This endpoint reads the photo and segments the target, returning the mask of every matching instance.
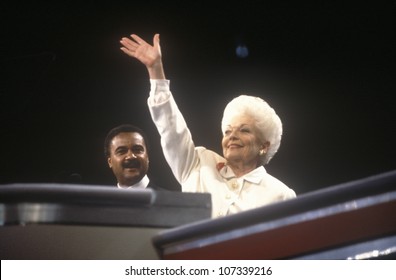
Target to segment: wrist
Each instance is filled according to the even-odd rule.
[[[160,60],[158,63],[156,63],[149,67],[147,67],[147,71],[148,69],[150,79],[165,79],[165,76],[162,63]]]

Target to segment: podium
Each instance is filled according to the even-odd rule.
[[[288,259],[396,259],[396,170],[330,187],[301,195],[294,199],[273,204],[263,207],[216,219],[199,221],[160,232],[153,237],[153,242],[161,259],[190,259]]]
[[[125,190],[107,186],[74,185],[62,184],[9,184],[0,186],[0,259],[118,259],[159,259],[152,242],[152,237],[162,230],[210,218],[211,214],[211,198],[209,194],[182,193],[169,191],[139,190]]]

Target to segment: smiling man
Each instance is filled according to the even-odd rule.
[[[109,166],[112,170],[117,180],[117,184],[118,188],[123,188],[140,189],[151,188],[157,190],[166,190],[158,186],[157,186],[150,181],[147,175],[149,167],[148,143],[147,138],[143,130],[135,126],[128,124],[123,124],[110,130],[105,139],[104,148],[104,152]]]

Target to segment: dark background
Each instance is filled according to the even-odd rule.
[[[368,1],[352,4],[334,1],[305,2],[301,1],[243,1],[233,4],[229,1],[144,1],[109,2],[83,1],[78,3],[33,1],[28,3],[5,1],[1,2],[1,52],[0,117],[2,157],[0,164],[0,184],[19,182],[73,182],[85,184],[114,185],[115,181],[103,155],[103,139],[110,128],[121,123],[133,123],[145,129],[150,136],[151,152],[150,176],[153,181],[170,189],[179,189],[163,157],[157,132],[151,121],[146,103],[149,89],[148,77],[145,67],[119,51],[121,38],[135,32],[151,42],[154,33],[160,33],[164,64],[167,76],[171,81],[171,89],[188,123],[196,145],[202,145],[221,153],[220,124],[223,108],[231,98],[243,93],[261,96],[275,108],[284,123],[284,134],[279,152],[266,168],[273,175],[294,189],[298,194],[396,169],[395,134],[396,91],[395,72],[395,1]],[[236,56],[235,49],[240,44],[246,45],[250,55],[244,58]]]

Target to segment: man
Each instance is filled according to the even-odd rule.
[[[108,162],[109,167],[111,168],[117,180],[117,184],[118,188],[129,189],[141,189],[150,188],[156,190],[166,190],[157,186],[150,181],[147,175],[149,166],[148,143],[147,138],[143,130],[135,126],[128,124],[123,124],[110,130],[105,139],[104,148],[104,152]]]

